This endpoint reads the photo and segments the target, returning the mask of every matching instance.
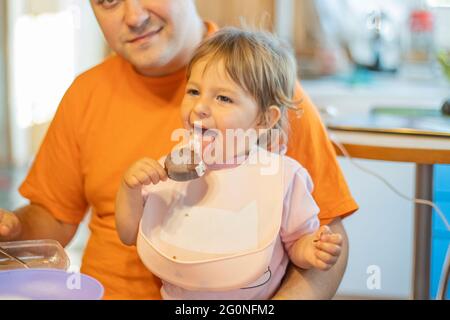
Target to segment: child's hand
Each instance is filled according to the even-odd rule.
[[[167,174],[163,167],[156,160],[145,158],[138,161],[131,166],[126,172],[123,178],[123,182],[128,188],[135,189],[144,185],[155,184],[159,183],[161,181],[166,181],[168,178]]]
[[[331,229],[327,226],[322,226],[313,236],[312,241],[309,247],[307,258],[308,262],[315,268],[322,270],[329,270],[336,262],[341,252],[342,236],[338,233],[332,233]]]

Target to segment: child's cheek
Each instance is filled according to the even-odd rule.
[[[185,126],[185,127],[189,125],[190,114],[191,112],[188,104],[184,101],[183,102],[181,106],[181,116],[183,123]],[[188,129],[187,127],[186,129]]]

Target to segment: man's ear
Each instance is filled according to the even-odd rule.
[[[261,115],[261,117],[259,125],[260,128],[269,129],[273,128],[281,118],[281,111],[279,107],[274,105],[272,105],[267,109],[265,113]]]

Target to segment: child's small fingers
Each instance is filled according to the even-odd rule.
[[[164,181],[168,179],[167,173],[164,169],[158,162],[154,161],[149,161],[146,163],[148,167],[149,167],[156,171],[159,175],[160,180],[164,180]]]
[[[140,170],[135,173],[134,172],[134,176],[138,181],[140,185],[147,185],[151,183],[151,178],[146,171],[142,170]]]
[[[147,177],[144,171],[138,169],[131,173],[131,176],[129,180],[133,183],[132,184],[136,186],[145,184],[146,179]]]
[[[125,182],[128,187],[130,188],[134,188],[140,185],[140,181],[135,177],[137,176],[133,175],[126,178],[125,177]]]
[[[328,226],[324,225],[325,226],[321,226],[317,232],[318,234],[318,238],[319,240],[323,240],[323,238],[327,235],[331,233],[331,230]]]
[[[155,160],[147,158],[144,158],[143,160],[143,164],[144,163],[149,166],[154,167],[158,166],[158,165],[160,166],[159,162]]]
[[[325,225],[324,225],[320,227],[319,230],[320,234],[326,235],[327,234],[331,234],[332,232],[329,226]]]
[[[154,167],[157,171],[160,177],[160,179],[164,180],[164,181],[168,179],[168,176],[166,170],[158,163],[157,162],[154,166]]]
[[[320,270],[325,271],[329,270],[332,266],[332,265],[326,263],[319,259],[316,259],[315,266],[316,268]]]
[[[156,162],[157,164],[158,162],[153,159],[149,158],[143,158],[142,161],[142,163],[147,163],[145,164],[151,165]]]
[[[341,251],[341,247],[338,245],[331,243],[320,241],[315,244],[316,248],[334,256],[336,256],[340,255]]]
[[[148,168],[145,173],[148,178],[150,179],[150,183],[157,184],[160,180],[160,178],[158,172],[154,169],[152,168]]]
[[[316,258],[322,261],[327,264],[333,264],[337,261],[337,257],[327,253],[323,251],[317,250],[316,253]]]
[[[317,230],[315,234],[315,238],[314,242],[315,242],[321,241],[325,234],[327,234],[331,232],[331,230],[328,226],[324,225],[325,226],[322,226]]]
[[[155,184],[159,182],[160,180],[159,174],[155,168],[151,165],[147,163],[143,163],[142,167],[140,168],[139,172],[142,172],[145,176],[146,179],[148,179],[146,183],[144,184],[151,184],[151,183]]]
[[[145,181],[143,181],[143,185],[148,185],[153,184],[155,183],[152,178],[151,176],[147,175],[145,179]]]
[[[338,233],[335,233],[331,234],[323,235],[321,238],[322,241],[332,243],[337,245],[341,245],[342,243],[342,235]]]
[[[149,172],[145,167],[142,167],[142,168],[135,171],[134,175],[138,180],[141,185],[148,185],[152,183],[152,180]]]

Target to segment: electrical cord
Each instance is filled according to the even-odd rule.
[[[388,188],[400,197],[408,201],[418,204],[427,205],[432,207],[436,212],[440,218],[443,222],[447,230],[450,231],[450,224],[441,210],[434,202],[428,200],[413,198],[411,198],[404,194],[399,191],[383,177],[377,173],[357,163],[351,156],[342,143],[337,140],[336,136],[329,132],[329,137],[331,141],[335,144],[342,153],[350,162],[353,165],[362,171],[366,173],[375,177],[385,184]],[[442,271],[442,274],[439,283],[437,299],[444,300],[447,289],[450,272],[450,244],[447,249],[447,252]]]
[[[439,300],[445,300],[446,298],[446,294],[448,287],[449,280],[450,274],[450,244],[448,250],[447,248],[447,253],[445,258],[441,275],[440,279],[441,279],[439,284],[437,296]]]

